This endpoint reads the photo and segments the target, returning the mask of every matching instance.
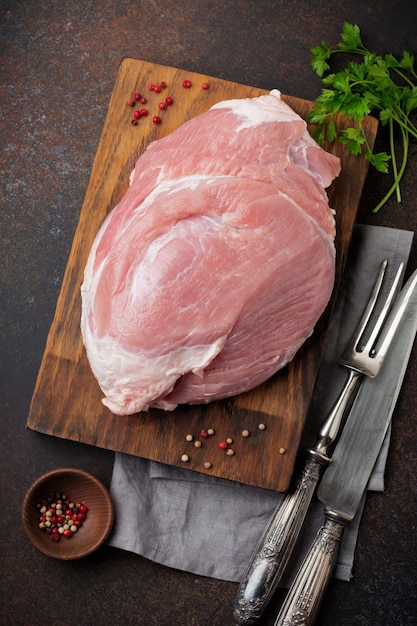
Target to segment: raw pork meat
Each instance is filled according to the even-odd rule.
[[[128,191],[106,219],[95,240],[87,263],[82,290],[82,333],[91,367],[105,396],[103,402],[116,414],[131,414],[153,407],[171,410],[181,403],[203,403],[244,392],[260,384],[289,362],[312,331],[330,298],[334,280],[335,222],[325,190],[340,170],[340,160],[321,149],[311,138],[302,119],[281,100],[278,90],[262,97],[219,102],[207,112],[187,122],[170,135],[149,145],[136,164]]]

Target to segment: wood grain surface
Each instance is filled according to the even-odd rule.
[[[317,325],[314,333],[289,365],[255,390],[233,398],[205,405],[181,406],[172,412],[154,410],[127,417],[114,416],[101,402],[102,393],[89,367],[80,332],[80,290],[84,269],[93,240],[105,217],[125,193],[134,163],[150,142],[168,134],[185,121],[205,111],[218,101],[232,98],[255,97],[268,92],[260,89],[182,70],[127,58],[121,64],[107,114],[56,308],[32,398],[27,427],[38,432],[130,454],[251,485],[284,492],[288,488],[319,364],[325,330],[331,311],[331,303]],[[329,191],[330,204],[336,210],[337,230],[336,244],[337,250],[336,284],[333,301],[341,275],[368,165],[365,159],[349,156],[339,143],[329,149],[342,159],[342,172]],[[139,120],[138,126],[131,125],[132,111],[125,103],[138,90],[148,98],[149,115]],[[312,103],[295,97],[283,96],[284,100],[305,119]],[[212,428],[216,433],[202,442],[202,447],[198,449],[184,439],[188,433],[197,438],[203,428]],[[366,129],[369,145],[373,146],[377,128],[376,119],[367,118]],[[218,448],[219,440],[233,438],[233,457]],[[158,84],[163,80],[169,85],[162,95],[146,89],[148,83]],[[170,94],[176,102],[165,111],[158,111],[158,102]],[[163,123],[157,125],[152,123],[153,114],[160,114]],[[184,79],[192,80],[192,88],[181,87]],[[187,463],[180,461],[184,452],[190,457]],[[351,124],[346,120],[340,119],[340,128]],[[249,437],[241,437],[245,428],[251,433]],[[208,91],[200,87],[205,81],[209,83]],[[258,430],[259,423],[265,424],[265,430]],[[203,466],[206,462],[212,463],[208,470]]]

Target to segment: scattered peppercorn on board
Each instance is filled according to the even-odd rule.
[[[185,121],[203,112],[220,100],[257,96],[268,93],[264,90],[179,69],[127,58],[121,64],[102,133],[52,324],[40,368],[27,421],[27,428],[43,433],[121,452],[243,483],[284,492],[289,485],[302,432],[319,365],[325,330],[331,311],[330,304],[311,337],[289,365],[255,390],[230,399],[197,406],[181,406],[172,412],[154,410],[127,417],[114,416],[101,402],[102,394],[89,366],[80,333],[80,290],[84,269],[93,240],[106,215],[118,202],[128,187],[130,174],[136,160],[150,142],[171,132]],[[337,230],[337,285],[340,279],[368,165],[364,159],[350,155],[338,144],[330,148],[342,159],[342,173],[329,190],[330,205],[336,210]],[[283,96],[284,100],[303,117],[307,115],[313,103],[295,97]],[[368,117],[364,124],[369,144],[373,146],[377,129],[377,120]],[[126,102],[139,92],[148,100],[131,107]],[[150,90],[147,85],[159,85],[166,83],[162,92]],[[147,107],[147,114],[134,117],[134,110]],[[165,109],[158,106],[167,97],[172,99]],[[351,125],[347,120],[339,119],[340,128]],[[201,437],[202,430],[212,433],[207,437]],[[227,448],[218,445],[227,441]]]

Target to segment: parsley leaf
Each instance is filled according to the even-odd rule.
[[[322,80],[324,86],[311,111],[308,121],[315,126],[312,132],[314,138],[321,146],[326,142],[340,141],[352,155],[363,155],[380,173],[392,173],[393,183],[388,192],[374,208],[374,212],[378,211],[395,192],[398,202],[401,202],[400,182],[407,164],[409,143],[411,138],[417,139],[417,128],[410,115],[417,110],[417,75],[414,65],[414,56],[405,50],[400,59],[391,54],[376,54],[367,49],[363,42],[359,26],[344,22],[341,37],[336,47],[330,48],[323,41],[311,50],[312,56],[311,64],[313,69]],[[377,115],[382,126],[387,126],[389,130],[390,144],[387,152],[373,154],[368,144],[363,127],[363,119],[370,114]],[[330,64],[332,57],[337,54],[347,55],[346,68],[336,73],[332,73]],[[335,121],[336,114],[343,115],[355,122],[355,126],[338,132]],[[397,164],[397,154],[401,154],[401,163]]]

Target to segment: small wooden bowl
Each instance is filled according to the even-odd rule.
[[[50,557],[63,560],[74,560],[87,556],[99,548],[106,540],[112,528],[114,519],[114,509],[108,490],[96,477],[80,469],[68,468],[60,468],[48,472],[37,479],[26,493],[22,506],[22,522],[25,533],[34,547],[44,554]],[[75,503],[84,502],[88,508],[87,516],[81,527],[69,538],[61,537],[59,541],[52,541],[49,534],[39,528],[39,521],[40,513],[36,505],[49,497],[51,493],[65,493],[70,500]]]

